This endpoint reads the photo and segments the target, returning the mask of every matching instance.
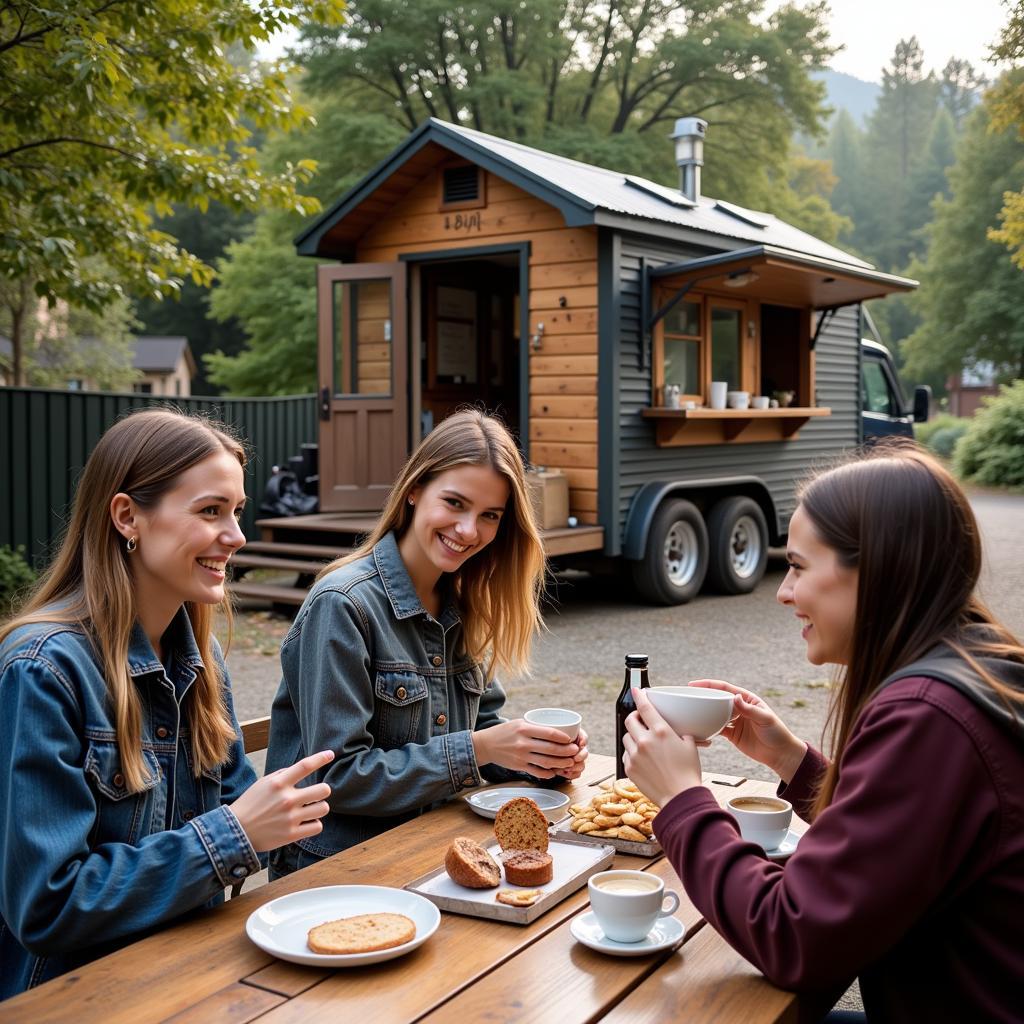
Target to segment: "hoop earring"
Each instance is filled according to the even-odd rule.
[[[135,535],[127,540],[126,545],[125,545],[127,553],[131,554],[137,549],[138,539]]]

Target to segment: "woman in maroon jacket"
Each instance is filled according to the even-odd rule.
[[[779,791],[811,825],[785,867],[766,858],[761,848],[741,839],[733,819],[702,785],[697,744],[672,732],[640,690],[625,742],[629,778],[663,806],[654,829],[692,900],[719,932],[776,985],[808,994],[807,1006],[826,1008],[858,976],[868,1021],[1024,1021],[1024,648],[974,595],[981,567],[981,539],[968,501],[952,477],[933,458],[909,446],[882,449],[821,474],[805,487],[789,528],[789,570],[777,596],[799,619],[811,663],[841,666],[830,714],[833,754],[831,761],[791,732],[761,698],[737,686],[733,721],[724,734],[744,753],[780,775]]]

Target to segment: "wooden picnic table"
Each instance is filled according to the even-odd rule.
[[[295,874],[250,891],[211,911],[199,912],[147,938],[1,1004],[0,1016],[6,1024],[56,1022],[124,1024],[259,1021],[263,1024],[320,1024],[348,1013],[357,1024],[412,1022],[471,1024],[482,1019],[492,1021],[629,1024],[670,1020],[752,1024],[797,1020],[797,996],[774,987],[711,928],[688,899],[666,857],[646,858],[617,854],[613,866],[652,871],[681,894],[677,915],[687,927],[682,948],[638,958],[613,958],[580,946],[570,935],[570,920],[588,907],[586,885],[526,927],[443,912],[439,930],[421,947],[402,957],[376,965],[339,970],[305,967],[278,960],[255,946],[245,934],[246,919],[258,906],[287,893],[323,885],[365,884],[401,887],[441,865],[448,843],[459,834],[486,841],[492,827],[460,799]],[[613,771],[612,757],[591,754],[584,775],[569,789],[573,802],[587,800]],[[738,794],[773,794],[773,784],[708,773],[704,781],[722,801]],[[794,830],[807,827],[794,817]]]

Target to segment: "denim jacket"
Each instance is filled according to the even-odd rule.
[[[324,748],[335,751],[335,760],[304,783],[326,782],[333,788],[322,833],[271,853],[271,868],[275,875],[286,873],[364,841],[481,782],[481,769],[476,762],[470,732],[500,723],[505,694],[497,679],[485,684],[483,668],[464,653],[462,623],[451,601],[436,619],[424,610],[400,555],[394,534],[387,534],[368,555],[327,574],[311,589],[281,649],[283,679],[273,705],[266,769],[268,773]],[[536,779],[495,766],[484,766],[483,775],[495,782],[511,778]]]
[[[185,697],[202,662],[187,616],[181,609],[164,638],[171,651],[166,671],[139,625],[133,629],[128,656],[129,672],[142,701],[142,748],[148,780],[141,794],[126,791],[102,667],[87,637],[76,626],[54,623],[27,625],[13,632],[0,648],[0,996],[6,998],[123,946],[184,912],[223,900],[223,889],[260,869],[260,863],[237,819],[227,806],[256,780],[238,738],[225,764],[194,777]],[[238,730],[225,673],[227,706]]]

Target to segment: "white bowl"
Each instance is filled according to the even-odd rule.
[[[729,408],[738,409],[748,409],[750,402],[750,393],[745,391],[731,391],[727,393],[727,404]]]
[[[548,820],[553,823],[564,817],[569,803],[569,795],[560,792],[536,787],[498,787],[471,793],[465,797],[467,803],[475,813],[485,818],[494,819],[498,811],[507,802],[518,797],[528,797],[535,802]]]
[[[728,723],[732,715],[734,696],[731,692],[701,687],[683,686],[650,687],[645,691],[657,710],[677,734],[701,740],[709,739],[718,734]]]

